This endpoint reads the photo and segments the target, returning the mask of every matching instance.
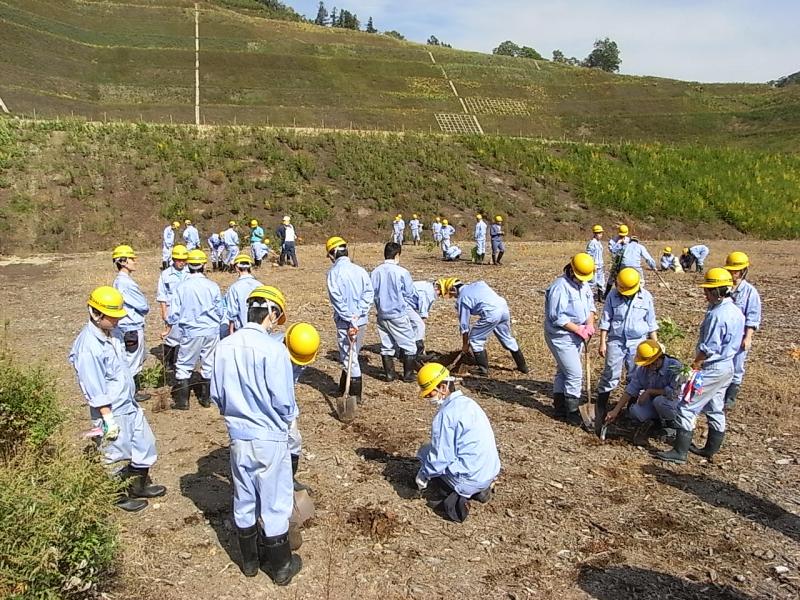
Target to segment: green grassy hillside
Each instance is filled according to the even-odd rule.
[[[704,239],[748,234],[765,238],[792,238],[800,236],[800,156],[740,149],[632,144],[613,145],[555,144],[487,135],[466,137],[419,134],[311,134],[241,126],[197,129],[192,126],[118,124],[98,125],[77,121],[24,122],[0,118],[0,252],[104,249],[126,240],[138,246],[156,244],[165,221],[188,217],[196,221],[204,235],[223,228],[231,217],[244,222],[255,216],[271,229],[284,213],[292,213],[306,241],[323,240],[334,232],[362,241],[386,239],[393,214],[419,212],[426,223],[439,213],[457,226],[457,240],[469,237],[476,211],[505,214],[510,236],[543,240],[582,239],[595,221],[609,226],[625,220],[644,238]]]
[[[795,149],[800,130],[800,86],[777,89],[764,85],[703,85],[664,79],[621,76],[548,62],[487,55],[419,45],[382,36],[265,18],[251,0],[223,0],[200,3],[200,57],[202,117],[204,122],[387,130],[440,131],[436,114],[474,114],[486,133],[597,141],[625,139],[737,144],[781,150]],[[0,0],[0,96],[14,114],[48,117],[74,115],[93,120],[116,119],[157,122],[194,122],[194,3],[188,0],[77,1],[73,0]]]

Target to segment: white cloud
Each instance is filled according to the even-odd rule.
[[[358,14],[364,23],[371,14],[380,29],[397,29],[411,39],[423,42],[431,33],[458,48],[487,52],[505,39],[532,46],[548,57],[555,48],[580,58],[589,54],[594,39],[608,36],[617,42],[621,51],[623,73],[653,75],[698,81],[764,81],[800,70],[800,35],[796,32],[800,17],[800,3],[795,0],[701,0],[641,1],[606,0],[602,2],[588,0],[536,2],[520,0],[442,2],[415,0],[400,2],[385,0],[343,0],[342,6]],[[292,3],[301,11],[314,17],[317,1],[303,0]]]

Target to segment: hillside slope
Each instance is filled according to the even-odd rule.
[[[600,141],[618,139],[740,144],[775,149],[794,149],[800,132],[800,88],[745,84],[697,84],[657,78],[627,77],[553,63],[427,47],[382,36],[259,17],[249,0],[227,0],[220,2],[200,2],[200,90],[202,122],[356,129],[446,131],[482,130],[491,133]],[[188,0],[126,1],[0,0],[0,95],[13,114],[47,117],[74,115],[94,120],[194,122],[194,3]]]

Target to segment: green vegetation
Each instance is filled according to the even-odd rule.
[[[109,521],[117,486],[106,474],[95,453],[83,455],[53,437],[64,416],[56,406],[53,380],[40,368],[21,368],[12,363],[6,354],[0,357],[0,492],[0,597],[9,599],[54,600],[61,598],[88,597],[101,579],[107,575],[116,549],[116,529]]]

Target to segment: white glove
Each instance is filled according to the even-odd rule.
[[[415,482],[419,490],[421,491],[426,489],[428,485],[428,480],[424,478],[424,476],[420,473],[418,473],[415,478]]]
[[[103,416],[103,422],[102,426],[103,432],[103,438],[108,441],[113,441],[117,439],[120,433],[120,428],[115,419],[113,413],[108,413]]]

